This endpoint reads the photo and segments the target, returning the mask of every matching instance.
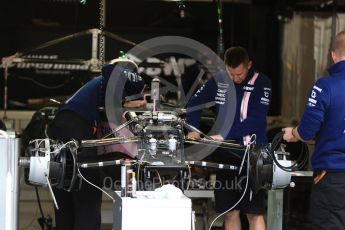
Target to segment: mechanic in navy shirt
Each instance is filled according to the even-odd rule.
[[[121,95],[115,95],[116,100],[121,101],[120,106],[135,107],[145,106],[146,102],[143,100],[126,101],[126,97],[140,94],[144,86],[144,82],[138,73],[138,67],[133,61],[126,59],[116,59],[113,64],[104,65],[102,69],[102,75],[91,80],[81,88],[61,106],[48,130],[48,134],[49,138],[66,142],[72,139],[79,140],[88,140],[97,138],[96,131],[98,125],[104,121],[101,114],[104,113],[105,101],[105,96],[108,82],[116,65],[117,72],[113,75],[118,79],[115,80],[125,82]],[[73,191],[65,191],[61,185],[57,185],[54,189],[54,193],[56,197],[59,210],[55,210],[56,230],[83,230],[87,229],[98,230],[101,226],[101,212],[102,192],[84,181],[82,181],[80,189],[77,182]],[[77,161],[82,162],[92,162],[101,160],[96,148],[84,148],[79,151],[77,157]],[[88,169],[80,169],[83,176],[97,186],[102,186],[100,170],[97,168],[90,168]]]
[[[267,144],[266,131],[267,124],[266,120],[271,98],[271,83],[268,77],[253,70],[251,61],[246,50],[241,47],[232,47],[225,52],[224,59],[225,64],[228,75],[235,84],[236,95],[235,106],[222,97],[222,92],[227,92],[230,88],[224,89],[221,84],[217,84],[217,79],[221,74],[214,75],[191,99],[187,107],[187,122],[195,127],[199,128],[200,114],[200,110],[194,111],[189,109],[199,105],[214,101],[217,118],[225,120],[229,118],[221,112],[224,107],[235,107],[236,109],[233,125],[228,133],[221,133],[210,136],[216,140],[235,140],[238,144],[247,145],[252,134],[256,134],[256,144]],[[225,216],[225,221],[224,225],[226,230],[234,230],[241,229],[240,211],[246,214],[251,229],[265,230],[265,223],[263,214],[265,213],[265,191],[261,191],[251,196],[251,190],[249,187],[243,199],[234,209],[227,212]],[[243,193],[245,182],[246,170],[242,170],[241,176],[236,172],[231,172],[220,170],[217,173],[217,181],[225,185],[231,183],[238,185],[240,181],[241,186],[235,186],[215,188],[216,212],[225,212],[235,205]],[[235,157],[226,150],[217,150],[213,155],[213,160],[219,163],[240,164],[241,160]],[[191,132],[187,134],[189,138],[200,138],[198,132]]]
[[[310,215],[313,225],[313,229],[340,229],[345,229],[345,30],[336,35],[333,44],[331,56],[335,64],[328,69],[330,76],[320,78],[312,87],[304,113],[298,126],[293,128],[289,127],[283,129],[284,133],[283,139],[289,142],[295,142],[299,140],[306,142],[315,142],[315,148],[311,160],[314,176],[314,181],[312,189],[310,204]]]

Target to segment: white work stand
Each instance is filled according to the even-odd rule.
[[[214,194],[213,190],[185,190],[184,193],[185,195],[193,200],[194,199],[202,199],[201,215],[203,220],[202,227],[203,230],[208,230],[208,213],[209,215],[207,204],[207,200],[210,199],[214,198]]]
[[[134,230],[138,229],[145,230],[163,230],[161,229],[170,230],[192,230],[194,225],[192,221],[192,208],[191,200],[184,195],[180,198],[176,199],[158,198],[154,196],[152,191],[137,191],[137,198],[125,197],[120,197],[117,191],[114,195],[115,200],[113,205],[114,219],[113,230]]]
[[[19,139],[14,137],[14,135],[9,136],[11,137],[5,138],[1,137],[0,140],[0,205],[0,230],[18,230],[18,212],[19,208],[18,204],[19,200],[19,169],[18,165],[19,149]]]
[[[283,226],[283,202],[284,190],[269,190],[268,192],[267,219],[267,230],[282,230]],[[298,171],[293,173],[292,174],[292,178],[301,176],[304,177],[311,177],[313,172],[309,171]]]

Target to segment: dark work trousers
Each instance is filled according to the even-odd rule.
[[[345,172],[327,172],[325,176],[321,180],[317,185],[313,184],[310,203],[310,215],[313,227],[313,229],[318,230],[345,230]]]
[[[83,230],[87,229],[94,230],[99,230],[101,223],[101,209],[102,195],[101,191],[90,185],[83,180],[80,190],[77,189],[70,192],[60,189],[54,188],[54,193],[56,197],[59,210],[55,210],[55,214],[56,230]],[[49,128],[48,135],[51,139],[58,140],[65,142],[74,139],[78,140],[95,139],[91,125],[75,113],[67,111],[64,111],[57,114],[53,122]],[[86,148],[78,152],[77,162],[88,162],[97,161],[97,152],[91,148]],[[99,170],[97,167],[92,169],[88,169],[80,170],[82,174],[85,178],[98,186],[101,184]]]

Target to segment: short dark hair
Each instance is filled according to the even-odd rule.
[[[227,49],[224,55],[224,63],[228,66],[235,68],[239,66],[241,64],[247,65],[249,61],[249,56],[245,48],[241,47],[237,46],[239,47],[232,47]]]
[[[345,57],[345,31],[341,31],[335,36],[332,46],[333,44],[332,50],[339,56]]]

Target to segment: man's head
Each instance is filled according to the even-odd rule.
[[[242,47],[232,47],[228,49],[227,49],[224,55],[224,60],[226,67],[227,71],[234,82],[234,83],[239,84],[243,82],[247,75],[249,70],[252,66],[252,62],[250,61],[249,56],[246,50]]]
[[[123,96],[122,94],[123,99],[129,96],[136,95],[141,93],[144,87],[145,83],[143,78],[139,75],[138,70],[138,65],[133,61],[129,59],[118,58],[111,61],[110,60],[110,64],[107,64],[102,67],[103,85],[102,89],[106,90],[109,81],[111,77],[116,77],[116,84],[119,81],[124,81]]]
[[[333,41],[332,50],[331,55],[334,62],[335,63],[339,62],[340,61],[345,60],[345,31],[340,31],[335,37]]]
[[[127,69],[132,69],[134,71],[138,71],[138,66],[135,62],[130,59],[126,58],[118,58],[110,60],[109,64],[113,64],[118,66],[122,66]]]

